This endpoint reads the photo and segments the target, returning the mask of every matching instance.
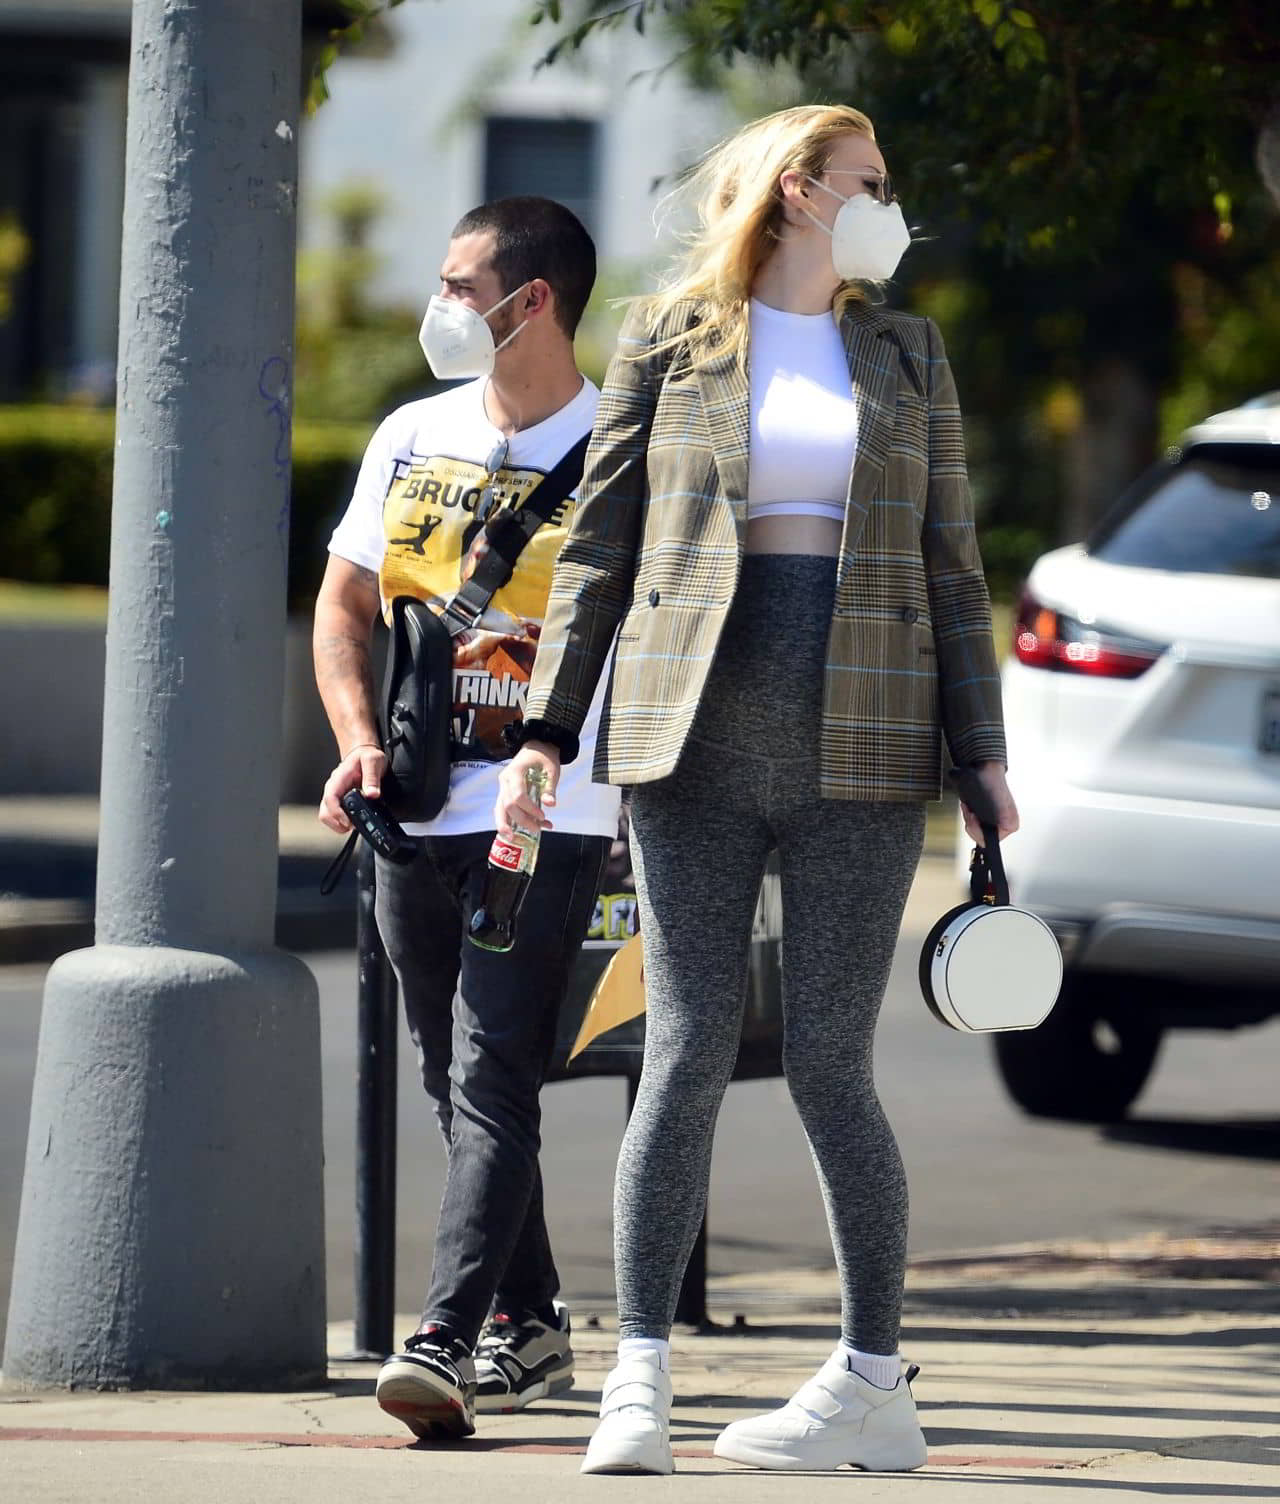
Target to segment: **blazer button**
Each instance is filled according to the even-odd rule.
[[[918,610],[914,607],[908,606],[901,612],[903,623],[913,624],[918,620],[919,614]]]
[[[660,592],[655,588],[650,591],[648,597],[648,602],[651,607],[657,607],[660,601]]]

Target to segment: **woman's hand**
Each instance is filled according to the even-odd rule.
[[[558,748],[548,743],[530,739],[503,769],[499,779],[499,791],[494,813],[497,833],[510,839],[513,825],[528,831],[552,830],[552,823],[528,794],[525,775],[532,769],[541,769],[546,777],[541,796],[543,806],[554,806],[560,770],[560,756]]]
[[[989,795],[998,817],[998,838],[1002,840],[1018,830],[1020,823],[1015,803],[1006,782],[1005,769],[1001,763],[993,761],[977,765],[974,771]],[[961,801],[965,832],[979,846],[984,845],[981,827],[971,810]]]

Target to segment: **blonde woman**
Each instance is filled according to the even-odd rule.
[[[699,229],[666,289],[632,307],[604,385],[577,512],[557,564],[523,722],[523,748],[502,775],[496,821],[553,825],[555,787],[616,637],[612,677],[595,760],[596,779],[633,787],[631,834],[645,941],[647,1029],[643,1075],[617,1167],[615,1249],[621,1343],[582,1471],[671,1473],[669,1335],[679,1284],[704,1211],[715,1116],[734,1065],[742,1017],[753,911],[768,851],[778,849],[783,899],[784,1071],[811,1147],[827,1209],[842,1292],[842,1338],[825,1365],[781,1410],[731,1424],[716,1441],[716,1455],[767,1468],[916,1469],[926,1448],[898,1350],[908,1210],[902,1163],[872,1081],[872,1039],[906,898],[921,850],[926,801],[938,797],[942,736],[955,763],[978,767],[1010,833],[1018,821],[1004,778],[1004,741],[989,605],[974,535],[955,386],[934,324],[870,305],[860,289],[891,277],[909,240],[869,119],[851,107],[799,107],[752,123],[709,155],[698,173]],[[536,766],[548,775],[547,816],[524,796],[524,773]]]

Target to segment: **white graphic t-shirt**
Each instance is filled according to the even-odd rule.
[[[586,379],[576,397],[544,421],[510,436],[505,462],[491,478],[484,465],[504,437],[484,413],[485,377],[399,408],[381,423],[367,449],[351,501],[329,544],[330,552],[378,574],[384,616],[393,597],[407,593],[441,609],[463,583],[470,549],[481,529],[474,512],[484,490],[490,486],[500,506],[519,508],[540,480],[591,427],[600,393]],[[576,503],[570,496],[523,547],[509,583],[496,592],[476,628],[454,639],[454,738],[463,748],[453,766],[447,805],[433,821],[404,827],[412,834],[450,835],[492,830],[498,766],[510,756],[502,736],[503,727],[522,718],[528,683],[549,593],[553,565],[566,536]],[[602,679],[581,734],[579,756],[563,770],[551,819],[556,832],[613,836],[616,832],[621,791],[590,780],[606,675]]]

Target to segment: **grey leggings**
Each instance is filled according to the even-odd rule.
[[[615,1256],[621,1336],[668,1336],[681,1278],[704,1213],[715,1119],[735,1061],[743,1013],[752,920],[767,854],[778,848],[783,910],[784,1070],[817,1168],[841,1281],[843,1339],[864,1351],[888,1355],[897,1351],[905,1260],[907,1196],[902,1162],[873,1085],[871,1046],[903,909],[923,843],[924,805],[822,799],[818,791],[817,755],[825,661],[836,561],[809,556],[748,555],[689,740],[672,776],[634,789],[630,830],[644,934],[647,1016],[643,1074],[618,1163],[615,1187]]]

